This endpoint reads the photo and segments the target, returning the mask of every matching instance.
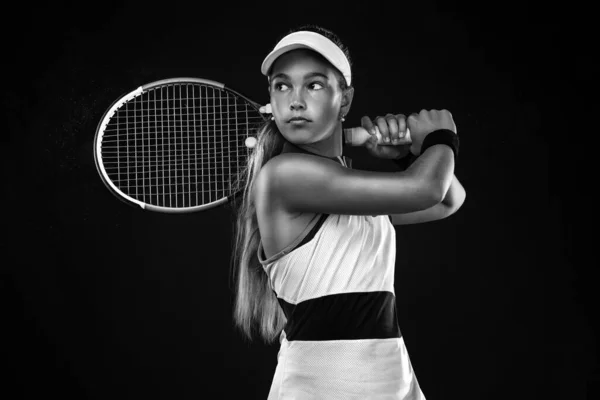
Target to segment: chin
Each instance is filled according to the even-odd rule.
[[[283,135],[288,141],[294,144],[306,144],[313,143],[318,140],[314,133],[307,130],[295,130],[294,132],[289,134]]]
[[[291,139],[287,139],[289,142],[295,145],[304,145],[313,143],[315,142],[311,139],[293,138]]]

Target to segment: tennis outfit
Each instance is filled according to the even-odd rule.
[[[317,214],[295,241],[272,257],[266,258],[261,241],[257,256],[270,281],[271,286],[287,318],[287,322],[281,334],[277,366],[267,400],[317,399],[425,400],[411,365],[408,353],[398,325],[394,286],[395,258],[395,230],[389,218],[383,215],[375,216]],[[348,157],[329,158],[351,168]]]

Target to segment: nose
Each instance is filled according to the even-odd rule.
[[[290,109],[293,110],[301,110],[306,108],[306,105],[302,96],[302,95],[299,90],[294,90],[292,94],[291,102],[290,105]]]

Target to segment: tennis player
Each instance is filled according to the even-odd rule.
[[[424,110],[406,119],[402,114],[362,119],[362,126],[374,135],[374,125],[393,145],[410,129],[412,143],[401,146],[379,146],[373,136],[367,146],[371,155],[397,160],[402,167],[397,173],[353,170],[343,152],[342,123],[350,110],[354,93],[349,53],[335,34],[320,27],[308,26],[296,30],[281,39],[263,61],[261,71],[268,78],[271,118],[257,133],[258,142],[248,162],[246,191],[237,214],[234,265],[236,279],[234,313],[236,325],[250,341],[256,332],[267,343],[273,343],[279,336],[280,347],[277,364],[268,399],[393,399],[416,400],[425,399],[412,366],[398,323],[394,286],[396,247],[394,225],[421,223],[445,218],[455,212],[465,199],[465,191],[453,175],[459,143],[451,113],[445,110]]]

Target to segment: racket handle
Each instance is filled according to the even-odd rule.
[[[367,130],[361,127],[357,127],[344,130],[345,143],[354,146],[362,146],[369,140],[371,136]],[[383,138],[379,131],[378,127],[376,125],[375,127],[378,145],[402,145],[412,143],[410,135],[410,131],[408,127],[407,128],[405,137],[401,139],[396,143],[389,142],[389,143],[383,141]]]

